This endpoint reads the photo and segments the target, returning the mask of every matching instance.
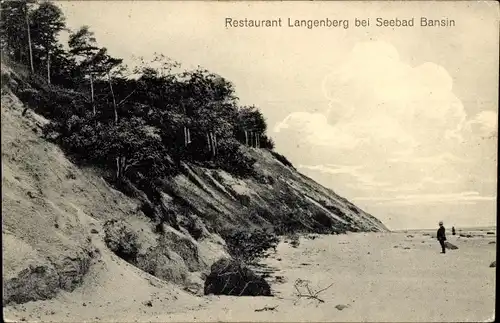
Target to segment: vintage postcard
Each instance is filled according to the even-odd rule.
[[[8,322],[486,322],[495,320],[500,5],[493,1],[72,1],[1,0],[1,73],[3,316]]]

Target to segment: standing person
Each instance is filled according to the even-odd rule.
[[[452,228],[452,235],[455,235],[456,233],[454,226]]]
[[[445,242],[446,240],[445,229],[441,220],[439,223],[439,228],[437,231],[437,239],[441,245],[442,251],[441,253],[445,254]]]

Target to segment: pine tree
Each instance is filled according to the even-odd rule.
[[[3,52],[18,62],[29,64],[31,69],[31,72],[34,73],[32,46],[30,27],[30,4],[34,3],[34,0],[26,0],[22,1],[1,1],[1,14],[0,25],[2,49]]]
[[[50,85],[50,79],[51,73],[50,62],[55,53],[59,53],[62,46],[58,41],[58,37],[60,32],[65,29],[65,19],[61,10],[61,9],[51,2],[42,2],[37,9],[34,10],[31,15],[31,21],[29,25],[29,33],[33,47],[34,55],[40,65],[44,60],[47,72],[47,80]]]
[[[93,32],[90,31],[88,26],[83,26],[76,32],[70,34],[68,44],[70,48],[70,53],[76,57],[77,61],[77,75],[83,79],[88,75],[91,93],[91,103],[94,117],[96,115],[96,111],[94,99],[94,73],[93,69],[94,59],[100,50],[98,46]]]

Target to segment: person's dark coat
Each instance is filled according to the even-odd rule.
[[[437,240],[442,241],[446,241],[447,239],[446,240],[445,230],[444,226],[441,226],[437,231]]]

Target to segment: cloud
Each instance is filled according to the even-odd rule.
[[[298,168],[303,170],[316,171],[320,172],[324,174],[344,175],[348,175],[355,179],[356,183],[360,184],[364,187],[383,187],[391,185],[389,182],[384,182],[376,180],[373,175],[365,173],[364,174],[361,170],[366,167],[359,165],[352,166],[348,165],[344,165],[329,164],[325,165],[299,165]]]
[[[438,194],[421,194],[401,195],[397,195],[393,197],[354,197],[353,200],[358,201],[373,201],[380,205],[412,205],[435,204],[474,204],[475,202],[490,201],[496,201],[496,196],[483,196],[474,191],[466,191],[466,192]]]
[[[482,137],[498,137],[498,115],[496,111],[487,110],[479,113],[471,120],[466,124],[466,130],[477,133]]]
[[[334,66],[321,85],[324,95],[329,101],[328,105],[313,112],[309,107],[301,111],[292,112],[274,127],[276,139],[300,143],[302,149],[309,149],[295,163],[302,163],[300,170],[316,172],[322,183],[331,182],[337,191],[345,191],[372,205],[405,205],[445,203],[468,204],[491,201],[497,189],[492,180],[496,167],[497,111],[487,110],[468,118],[464,105],[453,91],[453,78],[442,66],[429,62],[413,66],[402,60],[394,46],[384,42],[366,42],[355,45],[348,59]],[[405,192],[413,195],[400,195]]]
[[[363,166],[357,165],[344,165],[329,164],[325,165],[299,165],[298,168],[306,169],[311,170],[316,170],[324,173],[337,174],[357,174],[358,170],[363,168]]]
[[[389,162],[398,163],[400,162],[405,163],[431,164],[447,164],[451,162],[463,163],[467,163],[471,161],[470,159],[461,158],[454,155],[450,153],[444,153],[432,156],[424,157],[415,157],[411,156],[408,152],[405,152],[403,156],[391,158],[388,159]]]
[[[324,111],[314,113],[304,112],[293,112],[274,128],[277,133],[285,129],[306,133],[310,144],[315,144],[338,149],[348,149],[352,150],[368,146],[384,149],[391,153],[410,147],[434,143],[441,146],[450,140],[460,139],[459,134],[465,123],[466,115],[462,104],[452,91],[452,79],[443,67],[429,62],[413,67],[401,61],[395,48],[385,42],[366,42],[355,46],[349,59],[325,77],[322,85],[324,94],[331,102]]]
[[[421,191],[431,190],[433,187],[434,191],[438,186],[446,186],[447,189],[449,189],[451,185],[457,184],[461,179],[461,175],[455,179],[437,179],[430,177],[425,177],[421,180],[416,182],[409,183],[405,183],[398,185],[394,185],[390,187],[383,188],[382,191],[387,192]]]
[[[335,127],[329,124],[325,115],[320,113],[299,112],[295,112],[290,114],[281,122],[274,127],[274,132],[279,133],[288,129],[287,133],[295,136],[297,141],[302,141],[308,144],[312,144],[316,146],[327,146],[331,148],[344,149],[354,149],[364,141],[366,141],[367,138],[357,137],[342,127]]]

